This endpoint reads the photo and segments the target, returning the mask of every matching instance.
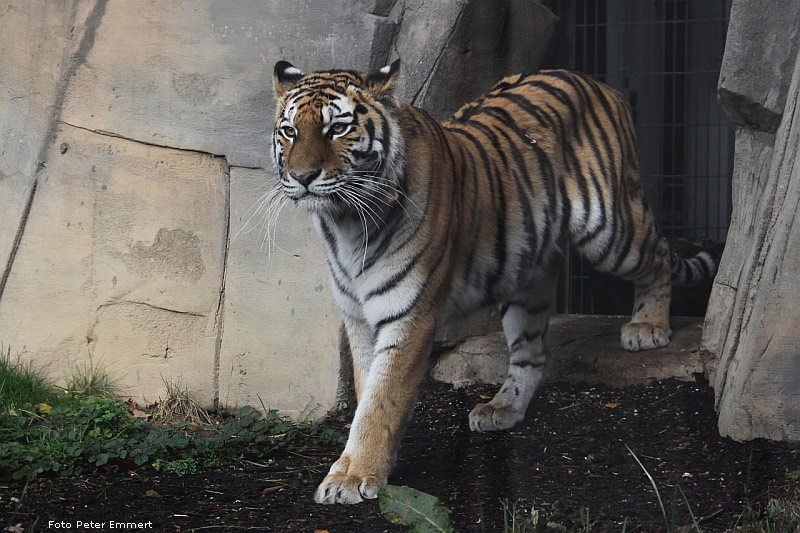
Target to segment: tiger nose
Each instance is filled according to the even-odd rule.
[[[315,179],[321,174],[321,169],[317,169],[313,170],[298,172],[292,172],[290,173],[293,178],[306,187]]]

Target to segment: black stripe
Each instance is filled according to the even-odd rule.
[[[530,333],[524,332],[514,339],[514,341],[509,344],[509,351],[513,352],[524,342],[528,343],[531,342],[542,335],[542,332],[536,331],[538,332]]]
[[[588,93],[583,83],[577,82],[575,86],[580,96],[586,103],[585,108],[594,123],[597,130],[602,133],[600,139],[606,150],[606,162],[611,164],[611,168],[605,171],[611,171],[611,176],[609,176],[609,181],[614,181],[618,180],[624,183],[624,178],[617,167],[615,155],[611,147],[609,138],[614,138],[621,139],[617,128],[611,132],[607,131],[601,121],[596,109],[595,103]],[[606,111],[606,115],[612,123],[612,126],[616,126],[613,115],[606,104],[604,107]],[[586,79],[580,78],[575,78],[579,81]]]
[[[596,193],[597,199],[600,204],[601,221],[596,227],[592,229],[582,237],[576,241],[576,246],[582,247],[591,240],[598,236],[606,227],[607,223],[607,215],[608,211],[606,207],[603,192],[598,179],[594,171],[590,169],[590,175],[593,187]]]
[[[323,237],[329,246],[335,263],[337,267],[345,277],[347,281],[351,281],[350,277],[347,271],[341,263],[338,256],[338,246],[336,239],[324,219],[320,218],[320,222],[322,229]]]
[[[419,219],[419,223],[414,226],[413,231],[400,243],[391,250],[387,255],[391,255],[401,250],[415,238],[422,227],[425,220],[427,220],[431,204],[434,180],[429,178],[425,205],[423,211]],[[434,126],[439,127],[438,123],[424,111],[412,108],[419,115],[420,119],[412,115],[408,115],[421,127],[426,127],[432,134],[434,131]],[[404,193],[408,195],[406,171],[404,167],[402,175],[403,175],[401,187]]]
[[[501,318],[505,315],[510,307],[520,307],[529,315],[535,315],[550,309],[550,302],[543,302],[538,304],[532,305],[528,302],[521,300],[510,300],[501,304],[500,310]]]
[[[391,135],[391,130],[388,119],[387,119],[385,114],[379,110],[376,110],[381,120],[381,137],[380,139],[383,145],[384,153],[389,154],[390,152],[390,148],[393,142]]]
[[[381,328],[391,323],[399,320],[409,315],[419,302],[422,296],[428,288],[430,279],[433,279],[436,273],[444,264],[443,258],[448,248],[447,244],[449,239],[449,234],[452,221],[452,217],[448,217],[448,226],[442,234],[442,241],[439,245],[440,252],[433,262],[434,267],[425,280],[412,301],[406,308],[395,314],[384,318],[378,321],[375,326],[375,335],[377,336]],[[424,248],[428,248],[428,242]]]
[[[364,264],[363,269],[356,277],[371,269],[380,258],[384,256],[389,247],[392,243],[394,238],[397,237],[399,232],[398,227],[403,220],[404,210],[404,202],[402,196],[393,206],[386,218],[387,223],[381,230],[378,236],[379,240],[376,246],[372,247]]]
[[[552,111],[552,113],[548,113],[521,95],[514,93],[504,93],[498,97],[511,102],[528,114],[537,118],[540,122],[544,124],[548,123],[553,124],[552,117],[554,117],[558,120],[562,135],[562,138],[566,136],[567,131],[564,125],[561,117],[561,113],[546,104]],[[574,122],[575,114],[574,108],[570,106],[570,111],[572,115],[572,122]]]
[[[536,363],[532,361],[528,360],[521,361],[517,361],[511,362],[511,365],[520,368],[539,368],[544,366],[544,362],[538,362]]]
[[[369,139],[367,149],[364,151],[369,152],[373,152],[373,145],[375,138],[375,126],[374,122],[372,118],[368,118],[365,124],[365,129],[367,133]]]
[[[377,288],[371,291],[365,296],[365,300],[368,300],[376,296],[382,295],[394,288],[408,275],[426,251],[428,243],[426,243],[426,246],[421,250],[397,272],[392,276],[386,280]]]
[[[623,210],[620,217],[621,225],[619,233],[625,236],[621,251],[619,251],[615,262],[612,268],[609,272],[613,273],[617,273],[630,251],[635,236],[635,232],[632,209],[632,201],[629,195],[625,195],[621,203]],[[624,187],[625,181],[620,179],[621,185],[625,190],[622,192],[627,192],[627,189]]]
[[[649,223],[647,228],[647,232],[642,241],[642,246],[640,246],[639,257],[636,263],[633,267],[622,273],[620,273],[620,277],[627,278],[634,275],[641,267],[646,257],[652,260],[653,254],[652,246],[645,246],[652,241],[650,241],[653,235],[653,224]]]
[[[454,217],[450,216],[447,220],[447,226],[441,234],[441,240],[437,244],[439,253],[432,259],[433,269],[428,273],[419,290],[409,305],[404,309],[393,315],[383,318],[376,323],[375,328],[375,335],[377,336],[382,328],[387,325],[408,316],[417,305],[421,299],[423,294],[428,290],[430,281],[435,279],[437,273],[445,264],[444,257],[451,248],[449,245],[452,241],[450,234],[454,221]],[[429,120],[428,126],[435,131],[437,128],[440,135],[435,135],[444,141],[444,139],[440,125],[434,121],[429,116],[425,115]],[[426,204],[426,212],[432,201],[432,197],[429,190],[428,202]],[[430,242],[425,244],[425,250],[431,246]],[[451,166],[455,162],[451,159]]]
[[[704,260],[700,258],[698,253],[694,258],[699,264],[703,274],[701,279],[705,279],[711,277],[711,272],[708,265]]]
[[[531,198],[533,194],[533,186],[532,177],[524,157],[518,148],[504,128],[511,129],[516,135],[518,140],[523,146],[528,145],[526,133],[518,125],[505,109],[494,107],[488,107],[484,110],[488,115],[500,121],[501,125],[496,126],[497,131],[502,134],[509,146],[516,167],[511,172],[517,189],[518,199],[523,209],[523,222],[528,238],[528,248],[527,252],[535,256],[539,246],[534,213],[531,204]],[[519,266],[520,271],[523,267],[522,260]]]
[[[549,199],[555,198],[555,179],[552,165],[549,159],[545,153],[538,145],[534,145],[533,148],[541,169],[541,177],[546,189]],[[541,238],[541,243],[534,261],[539,266],[545,258],[544,251],[549,248],[544,244],[547,242],[555,243],[553,233],[550,227],[557,215],[555,202],[549,202],[548,211],[549,216],[548,223],[543,227],[544,234]]]
[[[424,283],[412,301],[407,307],[395,314],[383,318],[377,322],[374,328],[376,336],[384,326],[408,316],[420,300],[427,287],[427,283]]]
[[[383,347],[378,350],[377,353],[387,352],[391,350],[396,349],[400,346],[399,345],[394,343]]]
[[[490,301],[492,288],[500,281],[508,260],[506,237],[506,206],[505,191],[501,174],[498,169],[497,175],[489,175],[491,182],[496,185],[498,194],[497,225],[493,258],[496,265],[492,273],[488,275],[485,283],[486,295],[485,299]],[[473,120],[466,124],[484,134],[494,151],[500,156],[506,171],[508,168],[508,161],[496,135],[486,124]],[[479,150],[486,150],[481,145]]]
[[[494,175],[488,154],[482,143],[469,131],[458,127],[452,127],[447,129],[458,134],[470,141],[481,158],[486,176],[490,183],[490,190],[492,194],[492,202],[497,217],[496,224],[496,230],[494,251],[495,267],[492,272],[487,274],[487,278],[482,285],[486,291],[484,298],[486,303],[492,300],[490,292],[493,286],[500,278],[506,259],[505,226],[505,201],[502,188],[498,183],[499,177]],[[499,190],[495,193],[495,184]]]
[[[568,93],[562,89],[554,86],[540,79],[531,79],[524,84],[541,89],[551,95],[568,109],[571,117],[571,122],[575,122],[579,114],[575,106]],[[520,96],[513,93],[504,93],[503,97]]]
[[[344,295],[355,302],[359,302],[358,298],[353,294],[349,290],[338,278],[335,271],[329,263],[328,265],[331,278],[334,284],[339,291]]]
[[[572,209],[566,186],[566,180],[562,177],[558,182],[559,187],[560,203],[564,211],[560,214],[561,218],[561,223],[557,232],[555,239],[556,242],[560,242],[564,237],[566,235],[568,226],[571,218],[571,213]]]
[[[479,236],[482,230],[483,217],[478,217],[480,210],[478,204],[478,193],[479,189],[476,169],[476,163],[470,151],[465,150],[465,153],[468,157],[471,171],[473,192],[472,196],[470,228],[472,235]],[[478,239],[474,238],[469,240],[469,247],[464,264],[466,265],[463,275],[463,283],[468,286],[474,267],[474,257],[477,251]]]
[[[481,142],[470,132],[459,127],[452,127],[447,130],[467,138],[475,148],[480,156],[486,177],[490,184],[490,189],[493,207],[496,207],[497,202],[494,184],[495,178],[494,173],[492,172],[490,160],[486,151]]]

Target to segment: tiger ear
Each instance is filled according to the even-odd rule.
[[[282,97],[285,92],[292,88],[304,75],[302,71],[295,67],[291,63],[282,60],[275,64],[273,77],[275,93],[278,98]]]
[[[377,96],[381,96],[391,91],[398,74],[400,65],[400,59],[397,59],[390,65],[385,66],[377,71],[370,73],[367,77],[367,90]]]

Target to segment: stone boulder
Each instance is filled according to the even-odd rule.
[[[703,357],[710,382],[715,389],[720,433],[740,441],[759,437],[800,442],[800,318],[796,311],[800,305],[800,227],[796,215],[800,207],[800,61],[797,37],[800,31],[800,6],[775,0],[761,0],[753,2],[734,2],[719,85],[720,98],[731,118],[741,126],[737,131],[733,183],[733,213],[726,246],[709,303],[702,342]]]

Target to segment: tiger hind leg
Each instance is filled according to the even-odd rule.
[[[487,403],[481,403],[475,406],[469,415],[470,430],[479,432],[510,429],[524,418],[528,405],[542,379],[545,364],[544,343],[550,312],[549,291],[529,289],[501,305],[502,321],[510,356],[507,377],[497,394]]]
[[[644,201],[638,188],[633,187],[625,209],[620,209],[614,216],[606,215],[616,222],[607,225],[605,230],[592,233],[591,239],[574,234],[574,241],[578,249],[589,261],[595,269],[635,283],[635,299],[631,321],[621,327],[621,344],[624,349],[631,351],[647,350],[668,345],[670,338],[669,313],[671,294],[669,246],[658,234],[652,214]],[[627,183],[638,181],[638,177],[634,174]]]
[[[634,311],[630,322],[623,325],[621,331],[621,343],[623,348],[630,351],[648,350],[659,347],[665,346],[669,343],[671,332],[669,324],[669,312],[671,293],[668,262],[667,267],[660,269],[659,274],[656,278],[636,283],[635,290]]]

